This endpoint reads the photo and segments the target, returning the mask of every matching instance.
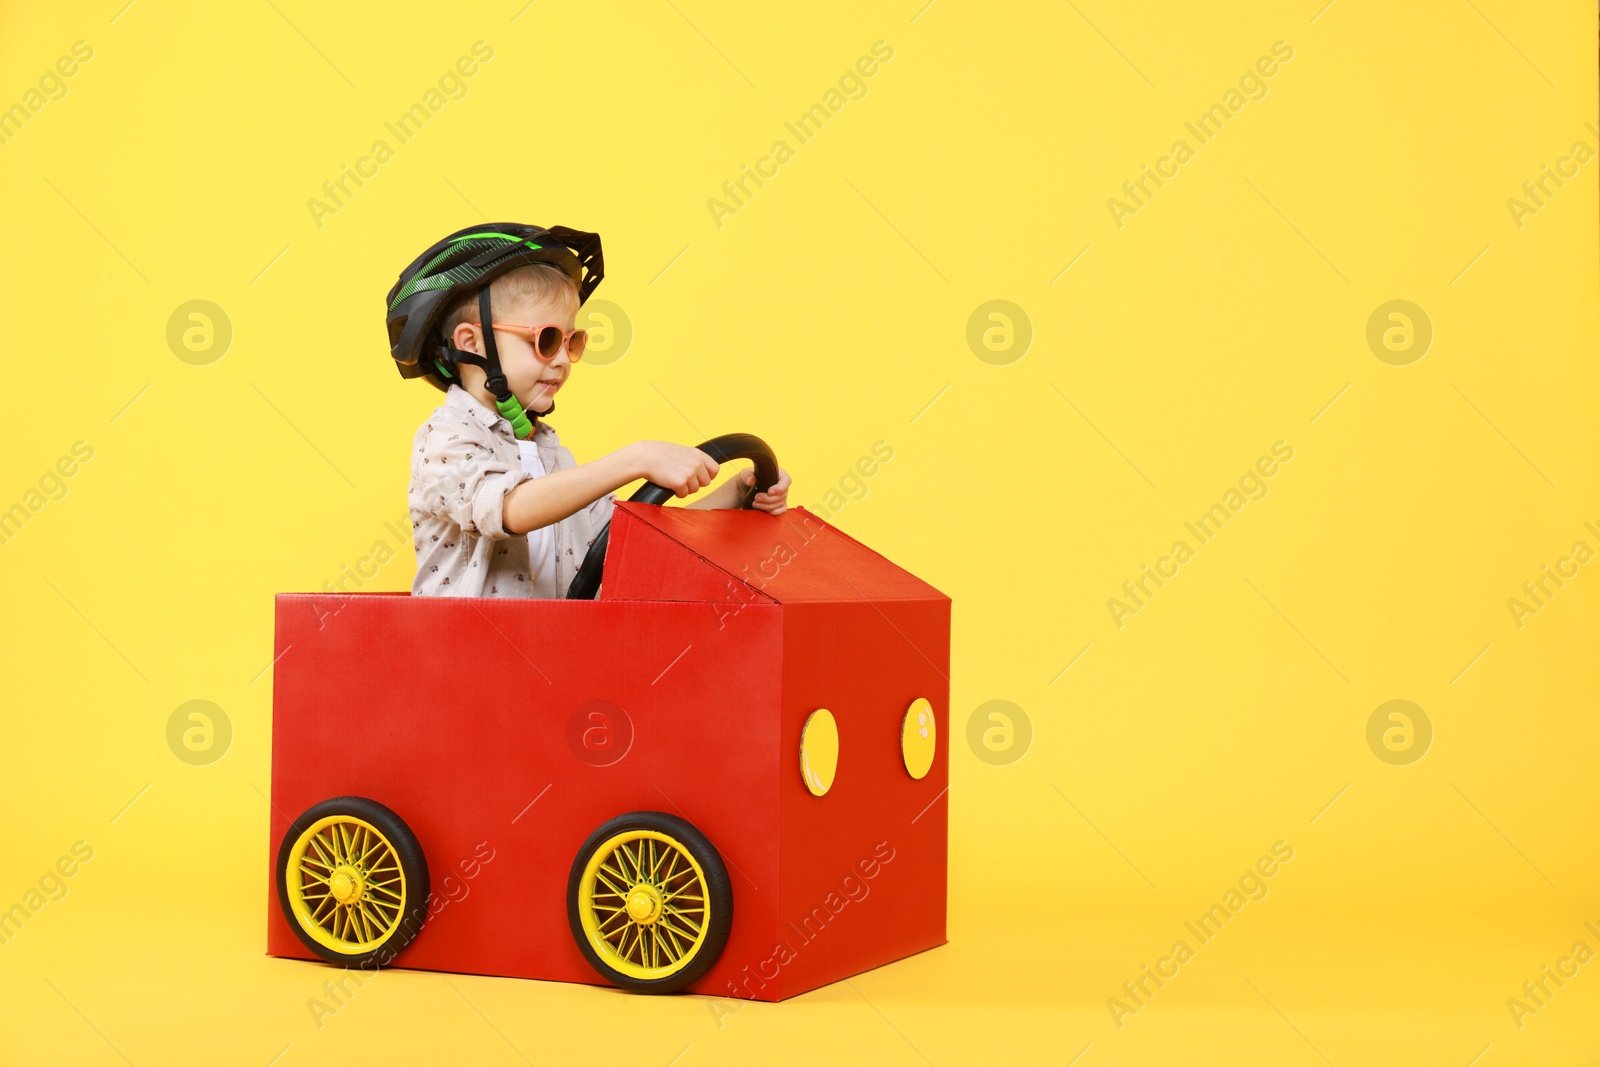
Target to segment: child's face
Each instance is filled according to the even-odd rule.
[[[548,362],[539,359],[532,341],[522,332],[496,330],[495,340],[502,370],[512,392],[525,408],[541,413],[550,410],[557,391],[569,376],[572,366],[565,346]],[[496,313],[496,323],[535,327],[555,324],[565,332],[574,329],[575,313],[567,301],[558,297],[554,300],[524,301]],[[462,324],[456,329],[455,344],[482,353],[479,327]],[[481,386],[483,379],[482,370],[469,366],[462,368],[464,374],[475,371],[474,379]]]

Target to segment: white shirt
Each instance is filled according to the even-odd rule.
[[[508,492],[534,476],[523,468],[518,442],[505,418],[457,385],[450,385],[445,401],[420,426],[413,440],[407,497],[417,564],[412,593],[417,596],[531,598],[528,536],[510,534],[503,526],[503,503]],[[613,511],[617,496],[613,491],[554,524],[557,596],[564,594]],[[535,425],[532,441],[546,474],[576,467],[572,452],[561,443],[554,428],[541,418]]]
[[[548,524],[527,533],[533,590],[532,595],[536,597],[554,598],[561,595],[556,586],[556,563],[555,524]],[[540,459],[533,441],[529,439],[517,441],[524,470],[534,477],[541,477],[547,473]]]

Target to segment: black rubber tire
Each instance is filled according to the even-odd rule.
[[[387,966],[419,934],[428,914],[430,891],[429,873],[423,851],[416,837],[402,819],[388,807],[364,797],[345,796],[326,800],[312,806],[291,824],[280,843],[275,868],[275,879],[279,904],[286,921],[304,946],[325,961],[349,967]],[[286,875],[288,863],[295,842],[312,824],[325,817],[338,815],[360,818],[375,827],[393,844],[406,881],[407,897],[401,904],[402,921],[399,929],[381,946],[363,953],[343,954],[320,943],[303,928],[291,906]]]
[[[581,953],[598,975],[622,989],[638,993],[661,994],[677,992],[694,983],[712,967],[725,948],[733,920],[733,896],[726,867],[709,839],[684,818],[657,811],[636,811],[617,816],[597,828],[580,847],[571,868],[567,892],[568,924]],[[616,970],[598,955],[584,933],[578,897],[584,869],[599,846],[614,835],[629,830],[649,830],[666,834],[682,845],[700,866],[706,878],[707,935],[692,959],[681,970],[659,979],[639,979]]]

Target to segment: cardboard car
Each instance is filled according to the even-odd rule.
[[[673,508],[618,502],[603,550],[604,580],[595,599],[415,598],[406,593],[282,594],[277,597],[267,947],[273,956],[619,986],[641,992],[683,991],[777,1001],[946,942],[950,598],[800,506],[775,516],[755,510]]]

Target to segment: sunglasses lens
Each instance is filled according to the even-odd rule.
[[[537,342],[537,347],[540,357],[546,360],[553,359],[560,349],[562,342],[562,334],[559,328],[552,326],[546,326],[540,331]]]
[[[585,351],[588,337],[587,330],[575,330],[568,341],[568,354],[571,361],[575,362],[581,359]]]

